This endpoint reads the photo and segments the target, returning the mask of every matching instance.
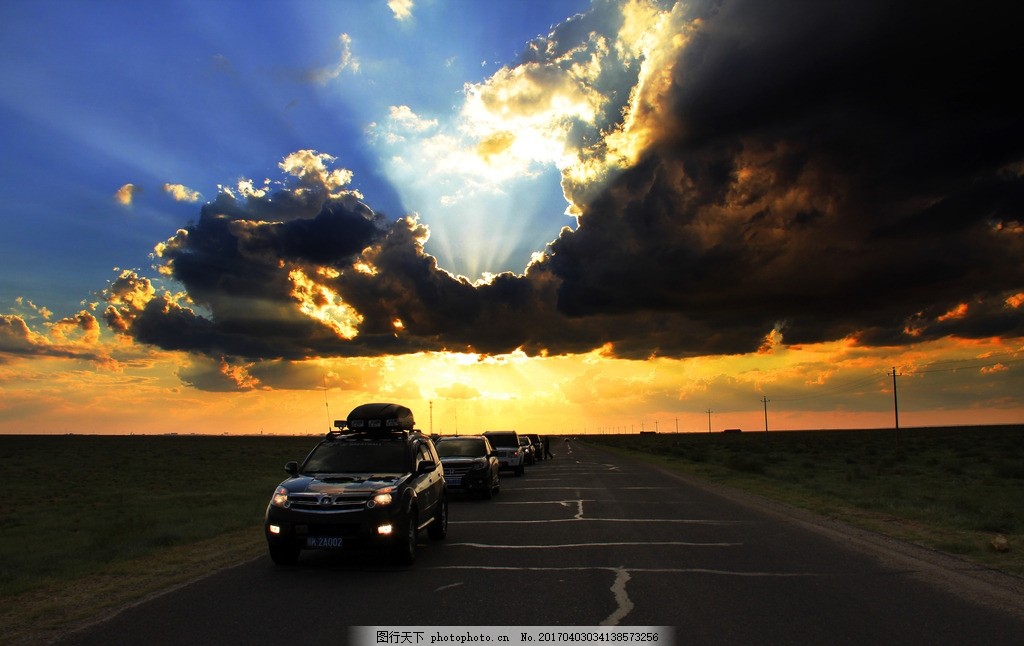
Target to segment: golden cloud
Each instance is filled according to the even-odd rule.
[[[130,206],[132,203],[134,198],[137,194],[141,193],[141,189],[130,183],[126,183],[117,190],[113,198],[120,204],[124,206]]]
[[[164,183],[163,187],[164,191],[171,195],[174,200],[182,202],[197,202],[203,197],[199,192],[191,189],[181,184]]]

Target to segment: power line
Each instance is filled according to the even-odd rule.
[[[831,386],[824,386],[814,392],[809,394],[789,397],[774,397],[775,401],[780,402],[787,402],[818,398],[833,395],[848,390],[855,390],[870,385],[878,383],[887,373],[877,373],[860,379],[855,381]]]

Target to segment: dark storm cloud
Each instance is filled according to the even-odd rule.
[[[389,221],[313,172],[274,194],[221,195],[158,251],[169,276],[185,288],[187,299],[157,291],[149,280],[128,271],[109,287],[105,317],[111,328],[162,348],[188,351],[207,357],[182,375],[198,387],[238,389],[297,379],[284,362],[312,357],[364,356],[437,350],[501,353],[521,348],[530,354],[585,352],[608,344],[618,356],[637,358],[755,351],[773,329],[791,344],[855,337],[865,344],[901,344],[949,336],[1024,335],[1024,226],[1024,129],[1012,82],[1022,54],[1012,21],[993,8],[972,6],[948,13],[932,3],[725,2],[687,8],[690,39],[664,71],[672,81],[636,119],[649,144],[638,160],[599,188],[567,189],[581,213],[577,230],[565,230],[523,275],[506,274],[480,285],[444,271],[422,248],[428,231],[413,217]],[[587,17],[552,33],[552,46],[566,52],[571,34],[585,39]],[[638,65],[601,76],[602,84],[635,82]],[[354,311],[352,334],[334,326],[343,305]],[[544,57],[538,40],[522,58],[528,62]],[[625,84],[611,105],[618,111],[631,93]],[[620,4],[594,3],[603,16]],[[310,315],[309,308],[334,312],[324,319]]]
[[[726,2],[713,5],[675,66],[668,120],[657,125],[660,136],[638,164],[623,173],[583,210],[578,231],[562,235],[552,246],[551,269],[560,279],[559,308],[580,318],[608,312],[665,312],[720,331],[721,343],[680,344],[670,353],[750,351],[773,325],[780,324],[787,342],[821,341],[857,334],[879,343],[905,343],[933,335],[1021,334],[1024,324],[1021,309],[1006,306],[1006,298],[1024,288],[1024,247],[1020,230],[1024,125],[1009,80],[1022,51],[1009,21],[994,10],[946,12],[932,4]],[[929,312],[944,313],[965,302],[976,315],[924,323]],[[919,320],[913,335],[906,327]]]

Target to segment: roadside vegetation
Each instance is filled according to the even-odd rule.
[[[0,502],[0,643],[44,643],[62,628],[86,620],[176,584],[184,583],[214,570],[258,556],[267,549],[260,528],[265,507],[275,486],[286,477],[283,467],[286,460],[303,458],[320,438],[308,437],[98,436],[66,435],[58,436],[0,436],[0,480],[5,486]]]
[[[811,510],[821,514],[1009,572],[1024,574],[1024,426],[990,426],[912,429],[888,430],[606,435],[586,436],[587,441],[621,450],[695,476]]]

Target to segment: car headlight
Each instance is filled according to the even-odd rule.
[[[275,491],[272,497],[271,504],[276,507],[286,507],[288,500],[288,490],[282,486],[279,486]]]
[[[487,468],[488,464],[487,462],[480,461],[476,461],[472,463],[471,469],[475,471],[476,470],[482,470]]]
[[[374,495],[367,504],[368,507],[383,506],[389,505],[393,499],[392,494],[394,487],[386,487],[376,491]]]

